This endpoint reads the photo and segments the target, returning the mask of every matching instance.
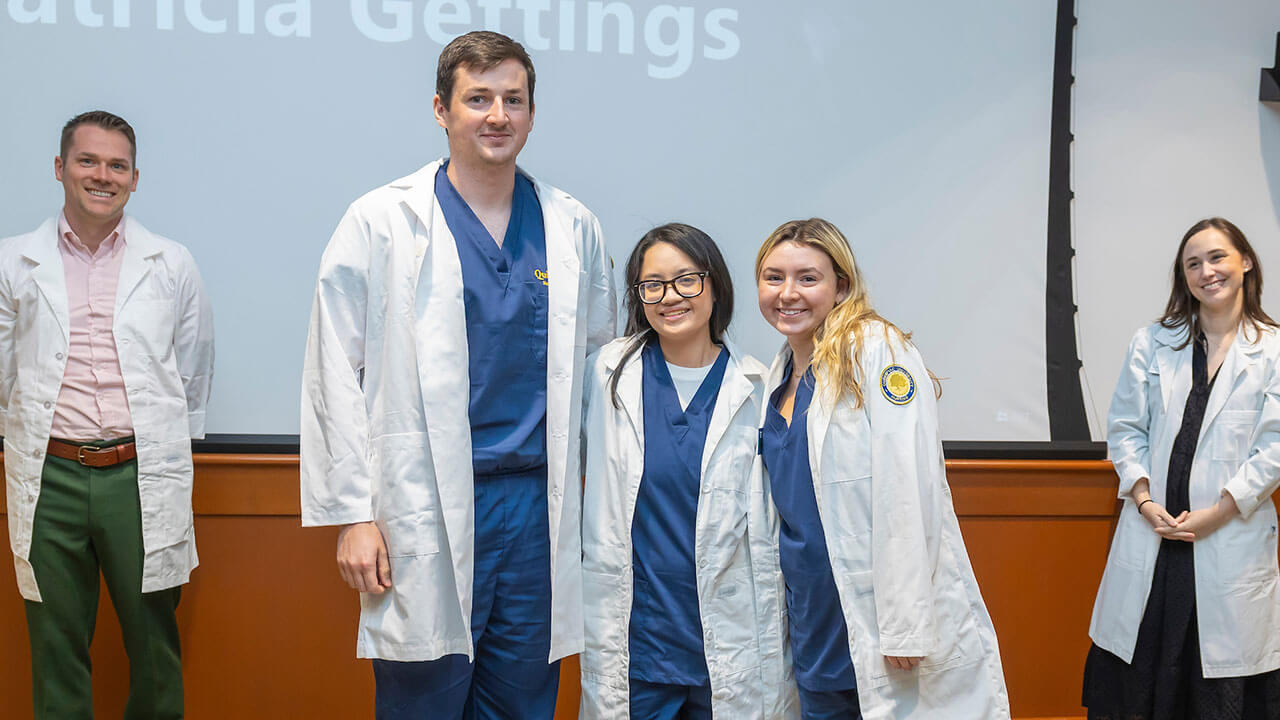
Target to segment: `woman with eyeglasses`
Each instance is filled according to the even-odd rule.
[[[1091,720],[1273,720],[1280,717],[1280,576],[1277,560],[1277,514],[1271,498],[1280,481],[1280,331],[1261,306],[1262,272],[1258,257],[1239,228],[1223,218],[1198,221],[1184,234],[1174,258],[1171,290],[1163,316],[1135,333],[1111,403],[1107,442],[1119,480],[1118,497],[1124,501],[1095,603],[1089,634],[1094,643],[1086,660],[1082,701]]]
[[[759,488],[751,487],[764,366],[739,351],[725,336],[733,311],[733,288],[725,262],[711,237],[689,225],[667,224],[645,233],[626,265],[626,335],[601,349],[588,363],[584,425],[586,467],[582,533],[585,619],[581,719],[790,718],[796,715],[794,688],[784,656],[780,572],[776,560],[776,524]]]
[[[946,479],[937,421],[936,385],[909,335],[874,311],[847,239],[827,220],[812,219],[787,222],[772,232],[757,254],[756,273],[760,313],[786,338],[766,380],[767,401],[762,416],[763,487],[775,503],[780,520],[779,546],[796,679],[804,719],[994,720],[1010,718],[996,636],[964,547]]]

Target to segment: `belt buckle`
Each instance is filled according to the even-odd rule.
[[[103,450],[105,448],[89,445],[85,445],[83,446],[79,446],[77,452],[77,461],[84,466],[90,466],[85,460],[85,451],[96,452]]]

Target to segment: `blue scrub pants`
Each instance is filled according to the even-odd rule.
[[[471,664],[464,655],[449,655],[430,662],[373,661],[376,685],[375,708],[377,720],[488,720],[492,719],[551,720],[554,715],[559,679],[559,662],[549,663],[551,632],[551,580],[545,468],[515,474],[479,476],[475,479],[475,549],[472,620],[475,661]]]
[[[630,720],[712,720],[711,691],[710,686],[690,686],[650,683],[633,678],[629,680],[630,694]]]
[[[856,689],[837,691],[812,691],[799,687],[802,720],[861,720],[860,706]]]

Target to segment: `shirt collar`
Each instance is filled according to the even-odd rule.
[[[60,210],[57,225],[60,246],[71,253],[84,257],[91,260],[115,255],[125,244],[124,235],[125,219],[123,215],[115,228],[108,235],[99,246],[96,253],[90,251],[71,228],[65,216],[65,212]]]

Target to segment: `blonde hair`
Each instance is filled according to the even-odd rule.
[[[863,345],[863,334],[868,321],[877,321],[884,330],[887,342],[891,331],[905,344],[911,336],[878,314],[871,306],[866,286],[846,237],[831,223],[819,217],[806,220],[793,220],[780,226],[767,238],[757,254],[755,269],[758,282],[765,258],[779,245],[789,242],[819,250],[830,257],[838,282],[845,282],[847,296],[837,303],[814,334],[814,349],[811,362],[820,385],[837,396],[842,391],[850,393],[858,409],[865,403],[858,361]]]

